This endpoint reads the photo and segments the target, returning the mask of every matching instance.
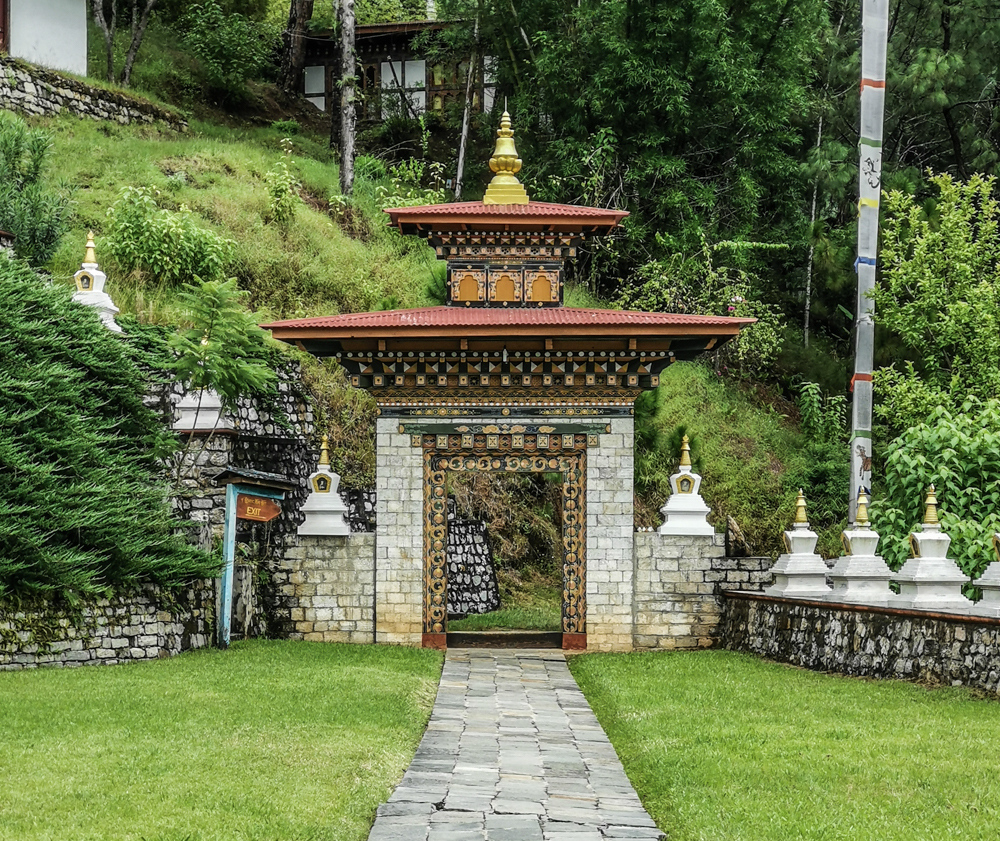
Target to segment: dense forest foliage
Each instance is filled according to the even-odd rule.
[[[711,423],[693,423],[690,402],[662,388],[637,406],[637,523],[654,524],[681,431],[690,427],[719,522],[732,515],[756,552],[772,551],[798,485],[807,487],[826,552],[834,552],[846,495],[846,421],[855,297],[860,0],[698,0],[437,0],[438,26],[415,41],[431,65],[451,66],[458,86],[487,65],[498,82],[492,113],[465,112],[463,96],[438,111],[359,122],[352,188],[339,177],[343,131],[300,97],[295,52],[307,37],[339,43],[349,7],[358,25],[425,17],[424,0],[159,0],[106,0],[93,5],[90,71],[176,108],[192,121],[189,134],[60,120],[2,121],[0,227],[37,235],[19,237],[18,255],[63,283],[79,264],[80,237],[92,226],[119,305],[148,322],[188,325],[181,282],[235,280],[259,319],[438,303],[443,292],[441,271],[424,245],[386,230],[380,210],[389,205],[450,200],[468,115],[464,200],[482,195],[500,109],[511,111],[528,191],[535,200],[611,206],[631,212],[616,235],[590,244],[572,268],[571,304],[755,316],[759,323],[702,369],[670,375],[674,387],[700,396]],[[944,510],[979,566],[987,556],[979,509],[998,481],[974,441],[953,453],[941,443],[980,422],[993,429],[1000,389],[996,348],[998,126],[1000,122],[1000,9],[985,0],[893,0],[890,5],[883,174],[882,252],[877,303],[875,489],[878,526],[898,540],[918,516],[916,485],[937,480]],[[321,364],[308,373],[347,485],[371,481],[370,401]],[[948,493],[964,475],[984,485],[983,497]],[[907,467],[926,463],[931,452],[943,466],[935,472]],[[742,467],[769,477],[766,494]],[[118,27],[105,34],[98,17]]]

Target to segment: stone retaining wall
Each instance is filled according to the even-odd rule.
[[[663,535],[656,532],[639,532],[634,535],[635,581],[633,647],[637,649],[672,649],[705,648],[713,644],[721,613],[721,605],[716,594],[716,582],[707,580],[724,559],[724,536],[685,536]]]
[[[720,630],[723,648],[750,653],[807,668],[875,678],[902,678],[972,687],[992,692],[1000,692],[1000,620],[936,614],[921,611],[844,605],[786,599],[747,593],[726,593]]]
[[[175,130],[186,131],[189,124],[174,112],[151,103],[122,93],[105,90],[0,54],[0,108],[36,115],[54,115],[65,111],[93,119],[114,121],[122,124],[163,122]]]
[[[374,642],[375,536],[369,532],[340,537],[299,537],[296,543],[286,547],[283,564],[273,573],[277,602],[275,614],[281,617],[271,630],[283,638],[329,642],[370,643]]]
[[[167,593],[150,586],[131,595],[99,600],[78,610],[60,609],[50,606],[43,609],[13,609],[0,607],[0,671],[36,668],[40,666],[61,667],[108,664],[158,659],[174,655],[182,651],[201,648],[210,644],[215,613],[215,586],[212,580],[195,582],[185,590]]]

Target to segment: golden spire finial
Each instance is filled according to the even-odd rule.
[[[319,467],[329,467],[330,463],[329,453],[328,436],[324,434],[322,437],[320,458],[319,463]]]
[[[803,489],[801,487],[798,492],[796,503],[796,511],[794,521],[795,526],[808,526],[808,523],[806,507],[806,502]]]
[[[935,487],[932,483],[929,487],[925,502],[925,513],[923,521],[923,525],[928,526],[935,526],[939,525],[939,520],[937,510],[937,503]]]
[[[869,528],[870,523],[868,513],[869,497],[863,488],[859,490],[855,520],[855,524],[858,528],[865,529]]]
[[[493,155],[489,161],[490,170],[495,173],[482,200],[485,205],[505,205],[509,204],[524,205],[529,203],[529,198],[524,188],[515,176],[521,170],[522,162],[518,155],[514,141],[514,134],[509,113],[505,110],[502,115],[500,128],[497,132],[497,139]]]
[[[690,455],[690,447],[688,435],[684,435],[682,439],[681,455],[680,462],[680,467],[691,467],[692,463]]]
[[[96,266],[97,262],[95,250],[94,233],[91,229],[88,234],[88,238],[86,244],[85,256],[83,262],[85,264],[92,264]]]

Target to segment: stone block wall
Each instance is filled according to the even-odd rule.
[[[721,557],[715,561],[711,570],[706,572],[705,580],[715,584],[718,591],[741,591],[760,592],[773,583],[773,574],[771,568],[774,562],[770,556],[752,557]]]
[[[944,684],[964,685],[994,693],[1000,691],[1000,620],[963,616],[949,616],[923,611],[867,607],[788,599],[748,593],[726,593],[720,630],[722,645],[728,649],[750,653],[807,668],[873,678],[904,678]]]
[[[375,578],[374,557],[375,535],[368,533],[336,537],[301,537],[293,544],[286,547],[282,564],[273,574],[277,597],[276,611],[282,618],[276,630],[285,638],[312,641],[356,643],[370,643],[374,641]]]
[[[421,448],[411,446],[410,435],[399,433],[399,419],[379,417],[376,423],[376,642],[418,646],[422,645],[423,609],[423,457]]]
[[[727,571],[726,566],[736,566],[735,559],[724,559],[725,545],[724,536],[689,536],[661,535],[656,532],[639,532],[634,535],[635,579],[633,646],[637,649],[680,649],[705,648],[715,644],[722,608],[717,593]]]
[[[634,422],[632,418],[595,418],[589,422],[608,423],[612,431],[599,435],[599,446],[587,448],[587,649],[595,651],[631,650],[633,643],[633,560],[634,510],[633,482],[634,472]]]
[[[189,125],[176,112],[122,93],[101,89],[42,68],[0,54],[0,108],[36,115],[54,115],[64,111],[97,120],[108,120],[123,124],[163,122],[175,130],[186,131]]]
[[[216,597],[214,580],[196,582],[183,590],[166,593],[153,587],[147,587],[135,593],[96,601],[77,610],[59,609],[51,605],[37,609],[11,609],[0,607],[0,670],[17,670],[48,666],[53,667],[111,664],[157,659],[209,645],[212,639]]]

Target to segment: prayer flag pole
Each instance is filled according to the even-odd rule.
[[[874,330],[874,303],[869,296],[875,284],[880,201],[885,83],[889,0],[862,0],[862,57],[861,64],[858,246],[855,264],[858,280],[856,316],[855,371],[851,381],[853,395],[851,436],[850,441],[851,476],[849,521],[855,523],[856,503],[860,489],[870,489],[872,456],[872,385]]]

